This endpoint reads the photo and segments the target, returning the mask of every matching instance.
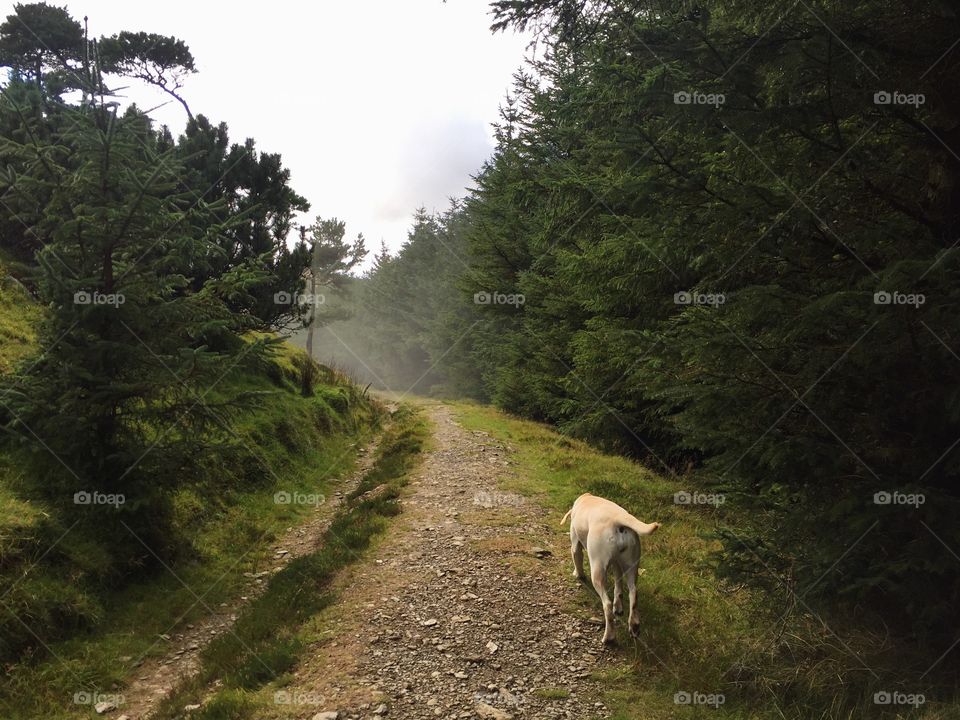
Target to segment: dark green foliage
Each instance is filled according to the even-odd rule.
[[[532,258],[520,254],[520,286],[527,296],[519,347],[492,392],[521,412],[551,420],[593,438],[621,437],[624,446],[669,463],[686,449],[706,458],[702,478],[776,513],[775,526],[754,528],[755,539],[726,532],[728,573],[765,571],[763,563],[791,565],[796,591],[866,601],[904,629],[920,633],[949,618],[960,591],[960,567],[937,536],[956,548],[957,456],[949,451],[960,430],[956,392],[960,366],[949,348],[955,339],[956,253],[958,167],[951,133],[959,118],[946,84],[957,59],[952,53],[934,65],[960,31],[957,20],[916,4],[910,11],[912,33],[902,32],[903,5],[878,2],[848,10],[818,5],[820,15],[723,3],[706,3],[694,15],[679,6],[652,14],[610,10],[592,33],[558,45],[554,57],[539,68],[550,80],[548,88],[520,86],[521,120],[507,124],[499,155],[480,179],[474,210],[499,229],[473,238],[483,269],[512,280],[518,271],[505,268],[500,238],[516,232]],[[875,491],[925,492],[922,508],[873,504]],[[875,93],[895,90],[927,96],[920,107],[875,104]],[[925,294],[921,308],[874,304],[878,291]],[[725,304],[677,305],[676,292],[723,293]],[[709,106],[676,102],[678,93],[723,93],[726,102]],[[769,554],[741,551],[757,541]]]
[[[11,79],[0,95],[0,250],[10,256],[39,310],[38,352],[0,380],[0,429],[4,430],[3,456],[16,457],[16,502],[43,509],[34,540],[12,538],[9,550],[0,551],[0,570],[8,577],[33,563],[19,552],[45,541],[44,568],[8,593],[9,605],[33,621],[28,630],[11,615],[3,619],[2,658],[98,623],[101,596],[188,549],[176,518],[179,493],[227,473],[233,484],[217,497],[264,477],[263,454],[289,458],[322,432],[354,430],[348,417],[359,392],[338,393],[336,406],[311,402],[303,415],[278,418],[253,449],[245,444],[233,423],[256,406],[277,406],[253,377],[263,373],[288,392],[290,378],[276,358],[278,338],[250,332],[271,327],[280,314],[274,293],[298,291],[308,258],[304,244],[289,250],[285,243],[294,214],[309,205],[289,187],[289,174],[276,155],[257,152],[254,141],[228,146],[225,123],[214,129],[201,115],[178,142],[134,106],[119,115],[104,77],[138,77],[174,94],[195,63],[184,41],[155,34],[122,32],[111,38],[90,41],[65,10],[35,3],[19,6],[0,28],[0,64],[11,69]],[[77,106],[60,97],[69,88],[83,91]],[[342,381],[318,366],[316,381]],[[213,500],[196,517],[215,510]],[[64,583],[48,580],[59,571]],[[308,434],[297,422],[311,423]]]
[[[175,37],[158,35],[153,33],[124,31],[110,37],[101,38],[97,46],[97,52],[101,65],[101,71],[138,79],[160,89],[178,101],[192,118],[188,105],[177,93],[187,75],[195,72],[193,56],[185,43]]]
[[[217,218],[234,220],[228,228],[215,239],[220,251],[211,258],[209,267],[194,276],[193,285],[199,288],[209,277],[215,277],[247,263],[253,263],[270,274],[268,280],[242,297],[231,298],[231,307],[238,312],[249,312],[266,328],[284,325],[290,312],[290,304],[276,302],[277,294],[296,295],[304,288],[302,276],[310,261],[309,248],[302,240],[289,248],[286,241],[296,213],[308,211],[310,204],[289,186],[290,171],[282,166],[280,154],[259,152],[253,139],[248,139],[242,144],[230,144],[227,123],[214,124],[202,114],[188,122],[185,132],[176,142],[174,153],[186,167],[180,181],[196,198],[215,205]]]
[[[30,81],[38,87],[43,86],[44,74],[50,70],[71,71],[77,68],[82,56],[84,42],[83,29],[65,9],[41,2],[15,5],[13,13],[0,26],[0,66],[9,67],[17,75]]]
[[[114,549],[123,566],[149,559],[146,551],[163,553],[166,522],[165,498],[194,458],[225,439],[215,411],[203,396],[246,356],[263,352],[263,342],[243,343],[238,335],[250,326],[244,316],[232,314],[226,302],[262,280],[263,271],[242,267],[205,283],[197,292],[190,289],[190,276],[205,266],[222,228],[190,194],[176,191],[178,166],[173,157],[155,151],[145,119],[132,112],[120,119],[103,110],[64,112],[65,125],[46,164],[51,173],[19,177],[12,191],[30,196],[36,186],[51,197],[33,231],[42,240],[38,292],[51,309],[42,327],[40,345],[48,351],[6,390],[9,428],[32,448],[35,462],[31,475],[45,478],[39,489],[47,504],[88,526],[115,537]],[[75,493],[95,493],[125,497],[117,508],[76,505]]]
[[[694,465],[700,481],[754,511],[754,527],[721,529],[720,572],[734,578],[762,578],[775,592],[875,611],[900,639],[924,645],[934,661],[955,640],[960,596],[960,533],[954,520],[960,498],[960,366],[955,308],[959,302],[957,235],[960,222],[960,116],[956,90],[960,17],[944,4],[915,2],[805,3],[793,7],[749,2],[572,4],[562,0],[494,2],[496,27],[533,26],[550,48],[517,80],[515,95],[504,109],[495,155],[479,174],[451,246],[462,260],[444,265],[417,257],[432,245],[414,236],[397,258],[384,259],[366,283],[391,292],[371,301],[388,320],[380,356],[448,378],[451,340],[466,332],[464,364],[497,405],[644,459],[663,473]],[[474,292],[522,293],[523,306],[474,306]],[[425,294],[465,288],[443,324]],[[923,494],[922,505],[874,502],[877,493]]]

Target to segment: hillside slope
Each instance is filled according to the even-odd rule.
[[[0,436],[0,610],[0,658],[5,670],[0,686],[0,717],[60,717],[65,705],[79,698],[78,713],[90,711],[82,706],[93,688],[109,688],[128,674],[135,659],[163,653],[165,641],[157,641],[179,623],[187,623],[240,594],[251,573],[258,573],[273,554],[272,543],[290,527],[311,518],[317,503],[283,502],[282,497],[322,499],[355,464],[358,445],[373,436],[383,409],[343,375],[320,366],[313,397],[301,397],[298,368],[306,359],[301,351],[286,345],[265,365],[232,373],[210,395],[211,402],[241,391],[257,400],[237,408],[225,422],[231,441],[210,461],[194,463],[172,497],[175,561],[107,582],[109,555],[105,541],[80,534],[69,517],[61,517],[37,500],[31,489],[38,479],[23,477],[24,454],[32,450]],[[0,374],[16,389],[15,367],[38,352],[35,328],[43,312],[15,282],[0,282]]]

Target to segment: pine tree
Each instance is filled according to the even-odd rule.
[[[230,225],[216,220],[209,207],[178,187],[179,166],[170,152],[158,153],[148,120],[134,110],[117,118],[110,107],[100,107],[64,112],[65,123],[43,169],[19,178],[14,191],[29,194],[45,187],[51,198],[33,230],[41,240],[39,294],[50,310],[42,329],[43,355],[7,393],[11,427],[33,451],[32,476],[45,478],[43,492],[48,502],[93,531],[110,537],[113,551],[122,566],[170,548],[165,526],[168,491],[182,481],[199,455],[225,438],[208,394],[237,366],[263,350],[260,344],[245,342],[240,336],[250,321],[230,311],[228,304],[264,280],[263,270],[242,266],[193,290],[190,281],[221,254],[218,238]],[[98,496],[124,499],[111,508],[97,504]]]

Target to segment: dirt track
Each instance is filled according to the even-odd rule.
[[[323,712],[343,718],[377,717],[377,712],[396,718],[589,718],[606,716],[597,689],[587,676],[605,662],[597,620],[577,618],[571,610],[578,587],[566,574],[569,563],[565,540],[556,534],[558,518],[519,496],[498,491],[495,478],[509,468],[509,452],[484,434],[467,432],[454,421],[450,408],[433,404],[426,409],[435,427],[433,444],[411,482],[402,513],[384,542],[339,582],[339,601],[319,620],[325,637],[285,691],[288,702],[283,717],[312,718]]]
[[[556,533],[558,518],[521,496],[497,490],[497,477],[510,470],[509,451],[484,433],[469,433],[454,421],[450,407],[430,404],[425,409],[434,427],[432,441],[402,500],[403,510],[378,546],[334,582],[338,600],[315,620],[315,645],[284,687],[276,691],[269,717],[317,720],[376,718],[572,718],[584,720],[608,715],[588,674],[606,663],[600,618],[579,617],[573,601],[580,591],[570,576],[566,539]],[[228,631],[243,603],[260,592],[267,577],[252,577],[250,591],[244,598],[171,637],[169,653],[140,667],[121,714],[131,720],[145,720],[178,679],[196,672],[198,651],[213,637]],[[290,532],[276,547],[288,551],[276,557],[275,571],[295,556],[314,550],[337,505],[329,502],[317,517]],[[370,463],[368,451],[356,474],[338,489],[338,496],[349,491]]]

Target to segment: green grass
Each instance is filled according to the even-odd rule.
[[[459,420],[469,430],[484,430],[513,449],[516,463],[500,481],[500,488],[529,496],[556,512],[558,545],[566,547],[565,530],[558,522],[577,496],[587,491],[614,500],[646,522],[661,521],[662,529],[645,540],[637,598],[643,625],[639,641],[630,639],[621,622],[618,653],[622,663],[596,676],[607,691],[604,699],[618,720],[649,718],[714,718],[721,720],[760,718],[937,718],[960,717],[960,706],[953,699],[949,688],[919,687],[877,628],[853,618],[832,616],[821,608],[818,616],[784,604],[784,596],[768,597],[758,590],[729,586],[715,577],[709,560],[719,545],[710,535],[719,526],[736,527],[741,519],[730,502],[719,512],[704,506],[674,505],[674,492],[695,490],[680,479],[665,478],[623,457],[604,454],[581,442],[560,435],[547,426],[514,418],[486,406],[462,403],[454,405]],[[875,705],[872,694],[883,690],[925,693],[927,702],[918,709]],[[676,704],[677,692],[723,694],[725,701],[718,707]],[[582,590],[577,610],[584,615],[599,615],[599,602],[593,592]],[[563,563],[563,575],[569,583],[572,564]]]
[[[272,577],[265,593],[245,608],[231,632],[220,636],[203,651],[201,673],[182,684],[162,705],[155,716],[157,720],[177,718],[186,704],[198,703],[212,683],[217,683],[218,690],[192,718],[196,720],[236,720],[259,717],[272,696],[266,686],[276,680],[281,685],[309,646],[308,621],[337,599],[329,588],[337,571],[356,560],[387,527],[390,519],[400,511],[397,501],[408,474],[422,449],[427,435],[426,423],[408,406],[403,406],[394,416],[393,422],[378,447],[374,465],[347,499],[345,508],[340,511],[323,537],[319,550],[296,559]]]
[[[92,707],[71,702],[78,691],[110,693],[130,677],[141,658],[165,654],[168,643],[159,636],[171,634],[245,592],[251,581],[243,575],[263,570],[273,553],[272,543],[290,527],[301,523],[312,506],[274,503],[275,492],[328,494],[355,465],[357,446],[369,439],[378,421],[378,407],[337,371],[318,367],[314,397],[301,398],[299,378],[305,357],[301,350],[281,343],[272,359],[235,371],[205,398],[211,407],[245,393],[254,399],[243,407],[229,406],[230,442],[215,454],[188,467],[172,496],[171,544],[181,549],[168,566],[109,586],[102,581],[111,560],[106,540],[89,538],[35,499],[35,480],[24,476],[27,449],[7,443],[0,446],[0,655],[4,660],[0,683],[0,718],[75,718],[92,716]],[[0,375],[9,375],[38,352],[37,330],[44,312],[20,286],[6,278],[9,261],[0,256]],[[243,701],[240,696],[223,699],[224,707]]]
[[[71,530],[68,523],[24,498],[19,450],[7,447],[0,456],[0,646],[18,647],[29,641],[30,650],[5,666],[0,685],[0,718],[75,718],[91,716],[90,706],[72,705],[73,693],[85,691],[110,692],[131,675],[140,658],[163,654],[168,648],[159,635],[170,634],[242,594],[251,581],[243,575],[263,570],[273,551],[272,544],[287,528],[301,523],[314,506],[274,503],[275,492],[328,494],[355,465],[357,446],[371,437],[380,412],[340,375],[322,374],[315,398],[300,397],[294,348],[282,347],[276,361],[262,371],[237,374],[223,389],[224,395],[250,389],[258,393],[257,406],[230,415],[236,442],[213,460],[198,464],[172,497],[173,513],[172,531],[183,549],[169,567],[115,589],[101,587],[97,581],[98,567],[109,562],[105,547]]]
[[[18,284],[8,277],[8,261],[0,254],[0,374],[11,372],[17,364],[31,355],[35,350],[37,338],[36,329],[43,312],[42,307],[34,302]]]

